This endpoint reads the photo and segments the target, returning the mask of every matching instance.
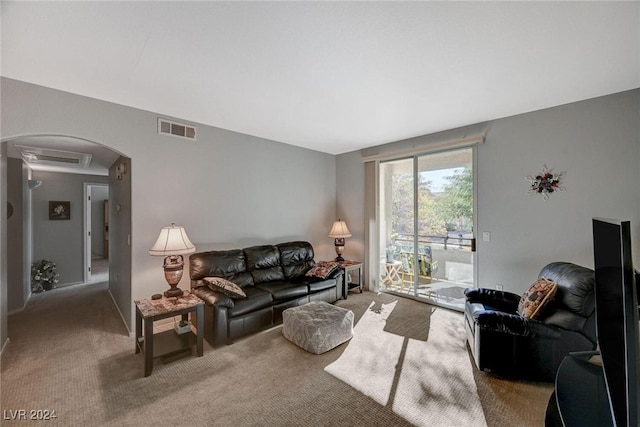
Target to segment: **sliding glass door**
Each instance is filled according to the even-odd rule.
[[[379,165],[379,195],[378,199],[381,285],[381,290],[427,300],[436,304],[459,309],[464,306],[463,289],[474,286],[474,271],[473,252],[475,245],[473,230],[474,185],[473,176],[473,148],[464,148],[382,162]]]

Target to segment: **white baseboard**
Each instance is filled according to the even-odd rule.
[[[26,303],[25,305],[19,308],[15,309],[12,310],[7,313],[8,316],[19,313],[25,310],[26,306]]]
[[[79,282],[73,282],[61,284],[56,284],[55,288],[62,288],[76,285],[83,284],[86,282],[82,281],[77,281]]]
[[[10,338],[7,338],[0,348],[0,357],[4,351],[10,340]]]
[[[135,336],[133,332],[131,331],[127,325],[125,318],[120,310],[110,289],[107,289],[109,295],[116,310],[120,316],[123,324],[128,333],[129,337],[133,337]]]
[[[14,309],[8,312],[7,315],[8,316],[18,313],[19,313],[25,310],[27,306],[29,301],[31,298],[33,294],[30,290],[23,306],[19,308]]]

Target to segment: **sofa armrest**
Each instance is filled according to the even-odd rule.
[[[337,281],[337,283],[340,283],[341,279],[341,275],[342,277],[344,275],[344,271],[342,268],[338,268],[330,274],[328,275],[327,279],[331,279],[335,278]]]
[[[519,315],[490,310],[478,310],[472,314],[474,321],[480,329],[520,336],[526,336],[535,335],[544,337],[557,339],[561,337],[561,332],[552,326],[546,325],[536,320],[524,317]]]
[[[197,296],[204,301],[208,305],[216,307],[221,307],[234,308],[235,305],[232,298],[220,292],[214,291],[205,286],[201,286],[191,290],[192,293]]]
[[[467,288],[464,292],[468,303],[480,303],[501,311],[509,313],[516,313],[521,296],[507,291],[501,291],[485,288]]]

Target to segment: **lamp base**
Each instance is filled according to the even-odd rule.
[[[164,292],[165,297],[169,298],[172,297],[180,297],[183,295],[183,291],[177,286],[181,279],[183,274],[183,268],[184,264],[183,257],[180,255],[176,256],[174,255],[165,257],[163,266],[164,268],[165,279],[170,287],[170,289]]]
[[[172,288],[164,292],[165,297],[169,298],[174,297],[180,297],[183,295],[183,291],[180,288],[176,287],[172,287]]]
[[[344,238],[335,238],[334,243],[335,249],[337,256],[335,260],[335,261],[339,262],[343,262],[345,260],[342,255],[344,250]]]

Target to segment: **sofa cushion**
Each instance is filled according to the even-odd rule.
[[[308,287],[305,283],[284,281],[273,281],[271,282],[265,282],[255,285],[259,288],[271,293],[274,301],[280,301],[287,300],[307,295],[309,291]]]
[[[331,288],[336,286],[336,278],[321,280],[316,280],[312,279],[306,282],[310,292],[312,293]]]
[[[563,308],[556,307],[554,303],[555,307],[551,308],[551,306],[546,310],[536,319],[545,324],[550,325],[569,330],[580,331],[586,326],[589,317],[583,317]]]
[[[278,244],[277,246],[280,253],[280,259],[284,274],[285,279],[294,279],[303,276],[311,268],[315,265],[313,248],[310,243],[302,241],[296,241],[294,242],[290,242]]]
[[[190,266],[189,268],[191,280],[197,283],[194,287],[207,285],[202,280],[206,277],[222,277],[233,282],[241,287],[248,286],[253,284],[253,277],[247,272],[245,256],[243,251],[239,249],[234,250],[216,251],[201,252],[190,255],[189,260]]]
[[[273,245],[261,245],[243,249],[246,259],[247,269],[251,274],[255,284],[271,281],[276,281],[283,280],[284,276],[282,268],[280,264],[280,254],[277,247]]]
[[[522,296],[518,306],[518,314],[524,317],[533,319],[540,315],[545,307],[553,298],[557,290],[558,286],[556,283],[545,278],[540,278],[535,282],[534,282]]]
[[[192,289],[192,293],[204,301],[209,306],[221,307],[234,308],[234,300],[228,296],[216,291],[212,290],[206,286],[203,286]]]
[[[340,268],[340,264],[335,261],[319,261],[315,266],[305,273],[306,276],[311,277],[317,277],[323,279],[327,278],[329,276],[339,268]]]
[[[251,271],[252,270],[262,268],[268,268],[280,265],[280,255],[276,246],[272,245],[261,245],[259,246],[254,246],[243,249],[246,258],[247,270]]]
[[[246,294],[248,298],[233,300],[234,307],[229,309],[229,318],[242,315],[267,307],[271,306],[273,302],[273,298],[271,293],[254,286],[248,286],[242,289]]]
[[[246,298],[247,296],[245,292],[239,286],[234,283],[223,278],[217,277],[206,277],[202,280],[207,284],[207,286],[211,289],[222,293],[232,298]]]
[[[284,275],[280,266],[275,267],[260,269],[252,270],[251,273],[255,285],[265,282],[279,281],[284,279]]]

